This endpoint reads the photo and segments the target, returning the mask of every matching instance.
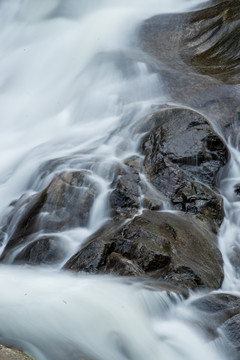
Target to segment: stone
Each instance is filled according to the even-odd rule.
[[[239,359],[240,344],[239,340],[240,320],[240,297],[226,293],[215,293],[202,296],[190,303],[190,306],[194,307],[194,312],[196,317],[195,324],[199,332],[199,329],[209,342],[210,341],[220,338],[228,357],[232,359]]]
[[[105,227],[105,229],[95,234],[87,241],[86,245],[65,264],[64,268],[74,271],[81,271],[99,273],[109,273],[117,275],[132,276],[137,276],[162,280],[166,280],[171,283],[193,289],[200,288],[218,289],[221,285],[223,279],[222,258],[215,242],[215,235],[209,230],[205,228],[202,223],[194,216],[181,213],[163,212],[158,212],[146,210],[139,216],[137,216],[117,228],[111,228]]]
[[[24,353],[17,349],[14,349],[6,347],[2,345],[0,345],[0,360],[34,360],[32,357]]]
[[[216,183],[216,177],[220,168],[228,162],[228,150],[222,139],[217,135],[204,117],[198,113],[187,109],[179,108],[174,108],[156,113],[151,117],[149,121],[155,124],[154,129],[147,134],[142,143],[142,151],[145,156],[144,165],[145,172],[159,174],[159,167],[167,166],[167,161],[169,161],[174,165],[186,172],[192,180],[197,180],[213,187]],[[167,184],[164,186],[167,188]]]
[[[55,235],[48,236],[44,235],[39,237],[34,241],[24,247],[24,249],[20,251],[14,259],[13,262],[18,264],[22,263],[32,265],[39,265],[43,264],[46,265],[50,265],[59,262],[65,258],[67,250],[63,245],[59,236]]]
[[[159,73],[166,92],[171,102],[189,107],[200,112],[210,120],[227,138],[234,135],[236,116],[240,112],[239,90],[237,85],[240,79],[239,74],[239,16],[237,10],[234,16],[234,9],[238,10],[239,4],[234,0],[229,0],[215,5],[211,2],[204,4],[204,9],[196,9],[192,12],[176,14],[167,14],[157,15],[145,20],[138,30],[138,43],[143,52],[143,60],[152,71]]]
[[[229,156],[227,148],[223,140],[217,135],[204,117],[196,112],[190,110],[179,108],[174,108],[157,112],[150,117],[148,121],[148,131],[142,140],[141,147],[142,152],[145,156],[143,164],[143,168],[147,177],[154,187],[168,198],[175,209],[190,213],[195,214],[203,221],[209,224],[216,233],[224,217],[223,203],[222,199],[217,190],[217,180],[219,171],[227,163]],[[147,128],[147,123],[145,120],[145,132]]]
[[[15,248],[26,243],[35,241],[41,232],[51,233],[70,229],[81,226],[86,226],[88,222],[90,213],[94,200],[98,193],[98,189],[91,177],[91,173],[87,171],[78,171],[74,172],[65,172],[53,178],[49,185],[39,193],[29,196],[23,196],[12,204],[13,209],[5,220],[6,225],[3,227],[3,231],[8,232],[8,229],[14,229],[10,234],[9,239],[1,258],[4,259],[6,255],[10,255]]]

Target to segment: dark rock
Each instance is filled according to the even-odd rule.
[[[134,215],[138,210],[140,206],[140,202],[139,197],[140,197],[139,184],[139,175],[137,174],[127,173],[119,175],[116,181],[115,188],[112,192],[110,196],[110,204],[113,211],[113,216],[125,216],[130,217]]]
[[[126,224],[115,230],[107,228],[103,232],[99,232],[91,237],[90,241],[75,255],[66,263],[65,268],[76,271],[83,271],[101,273],[109,273],[121,275],[152,277],[158,279],[166,279],[173,283],[190,288],[195,289],[199,287],[205,287],[215,289],[220,287],[223,279],[222,264],[222,260],[221,255],[215,243],[215,236],[209,230],[205,229],[201,222],[193,216],[179,213],[144,211],[141,216],[137,216]]]
[[[213,191],[208,187],[202,184],[195,182],[190,182],[183,187],[176,190],[176,194],[171,197],[173,207],[178,210],[180,210],[189,213],[194,214],[201,220],[209,224],[214,232],[218,232],[218,230],[223,220],[224,216],[223,200],[221,196]]]
[[[82,250],[81,250],[76,254],[65,264],[64,268],[69,269],[73,271],[81,271],[97,273],[99,268],[104,265],[105,265],[108,252],[109,252],[110,245],[99,239],[89,242]]]
[[[141,268],[136,262],[132,261],[116,252],[113,252],[108,256],[107,261],[104,270],[105,273],[114,274],[114,275],[123,276],[140,276],[144,274],[143,270]]]
[[[141,147],[142,151],[145,156],[144,163],[144,171],[148,178],[155,188],[171,200],[172,204],[175,209],[195,214],[202,220],[208,222],[215,232],[222,222],[224,215],[222,198],[217,193],[216,184],[219,170],[227,163],[228,157],[228,151],[226,146],[222,140],[214,131],[203,116],[193,111],[179,108],[174,108],[161,111],[154,114],[149,120],[149,132],[143,139]]]
[[[61,243],[61,239],[56,235],[48,236],[44,235],[39,237],[28,245],[22,250],[18,254],[14,259],[13,263],[23,263],[31,265],[47,264],[47,265],[55,263],[63,260],[67,252],[65,247]]]
[[[6,224],[3,228],[3,231],[8,232],[9,239],[1,258],[3,259],[7,253],[9,256],[9,251],[20,245],[29,241],[33,241],[33,235],[37,236],[39,232],[45,232],[49,233],[69,229],[80,226],[86,226],[88,222],[89,216],[94,199],[98,192],[97,186],[91,178],[91,173],[86,171],[78,171],[69,173],[65,172],[55,177],[45,189],[38,193],[29,197],[23,196],[18,200],[12,204],[13,208],[6,220]]]
[[[225,165],[228,159],[228,151],[226,146],[219,136],[216,134],[203,116],[195,112],[185,109],[178,108],[167,110],[154,114],[150,121],[155,123],[155,127],[144,139],[142,145],[143,152],[146,157],[144,163],[145,172],[158,175],[159,171],[161,167],[168,167],[164,160],[166,159],[187,173],[192,180],[197,180],[212,186],[216,185],[216,176],[220,168]]]

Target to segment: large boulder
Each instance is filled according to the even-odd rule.
[[[238,86],[229,86],[230,83],[236,85],[240,83],[239,70],[239,5],[237,1],[231,0],[218,3],[209,2],[204,4],[204,8],[186,13],[156,15],[144,21],[139,30],[138,37],[140,47],[144,52],[143,60],[155,71],[159,72],[164,83],[165,89],[171,99],[178,104],[186,105],[198,110],[214,122],[225,135],[233,134],[233,125],[238,119],[238,114],[240,110],[239,91]]]
[[[74,271],[82,271],[96,273],[109,273],[119,275],[138,276],[151,277],[167,281],[194,289],[201,287],[215,289],[220,287],[223,279],[222,260],[221,255],[215,242],[215,235],[203,226],[203,223],[194,216],[181,213],[163,212],[156,212],[147,210],[141,215],[134,218],[124,225],[114,229],[106,226],[104,230],[93,235],[81,250],[77,253],[65,264],[64,268]]]
[[[239,47],[240,42],[239,38],[240,24],[240,4],[234,0],[228,0],[217,3],[209,1],[205,5],[203,9],[197,9],[191,12],[182,14],[158,15],[146,20],[140,30],[140,41],[142,48],[156,58],[166,62],[175,68],[184,68],[184,63],[193,68],[200,73],[211,76],[227,83],[240,84],[239,69],[240,52]]]

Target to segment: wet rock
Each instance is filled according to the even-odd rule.
[[[180,53],[183,60],[188,64],[194,67],[198,71],[206,75],[210,75],[229,83],[240,83],[239,69],[240,53],[239,47],[240,43],[239,37],[240,29],[240,5],[238,1],[232,0],[227,0],[193,13],[189,17],[187,21],[187,32],[185,29],[184,35],[181,39],[180,46]]]
[[[138,210],[140,206],[140,201],[139,196],[140,198],[139,183],[139,175],[135,173],[130,172],[124,173],[120,174],[113,185],[116,188],[112,192],[110,196],[110,203],[112,210],[113,216],[123,216],[130,217],[134,215]]]
[[[12,204],[13,208],[6,220],[6,224],[3,228],[3,231],[12,231],[9,235],[9,239],[6,247],[2,255],[2,259],[13,249],[29,241],[33,241],[39,234],[39,232],[45,232],[49,233],[69,229],[80,226],[86,226],[88,222],[89,216],[94,199],[98,193],[98,189],[91,177],[91,173],[86,171],[80,171],[76,172],[65,172],[55,177],[45,189],[38,193],[29,197],[23,196],[18,200]]]
[[[62,260],[63,260],[66,254],[66,249],[63,245],[58,237],[53,235],[51,236],[45,236],[47,235],[39,237],[28,245],[21,251],[18,254],[14,259],[12,263],[23,263],[31,265],[38,265],[43,264],[48,265],[53,264]]]
[[[146,157],[144,163],[145,171],[150,174],[154,174],[158,175],[161,166],[165,163],[164,160],[166,159],[189,175],[189,178],[200,181],[213,187],[216,183],[216,177],[219,170],[228,161],[228,151],[226,146],[219,136],[213,130],[204,117],[193,111],[185,109],[178,108],[171,109],[154,114],[150,121],[155,123],[154,129],[147,135],[143,141],[142,146],[143,153]],[[164,186],[167,188],[167,184]]]
[[[227,356],[227,358],[235,359],[239,359],[240,349],[239,337],[240,323],[240,298],[231,294],[223,293],[219,293],[215,294],[212,294],[201,297],[191,302],[191,306],[193,306],[196,317],[195,325],[202,333],[208,341],[211,341],[220,338]]]
[[[209,75],[228,83],[239,83],[239,61],[240,57],[239,46],[240,17],[239,14],[240,6],[238,2],[234,0],[228,0],[215,4],[209,3],[205,4],[205,8],[182,14],[158,15],[146,20],[140,30],[140,42],[143,49],[154,57],[166,62],[176,68],[183,68],[185,63],[190,67],[199,72],[205,75]]]
[[[140,266],[134,261],[130,260],[126,257],[123,256],[118,253],[114,252],[113,252],[108,256],[104,270],[105,273],[112,274],[120,276],[140,276],[144,273]]]
[[[240,310],[239,313],[236,315],[227,320],[221,327],[221,329],[224,333],[225,336],[227,340],[233,348],[237,351],[238,355],[238,359],[239,358],[240,352],[240,339],[239,335],[240,331]]]
[[[65,264],[64,268],[69,269],[73,271],[83,271],[91,273],[97,273],[100,267],[104,265],[106,262],[107,255],[109,251],[110,245],[111,243],[109,244],[100,239],[95,240],[91,241],[81,250],[77,253]]]
[[[2,345],[0,345],[0,360],[34,360],[32,357],[16,349],[12,349],[4,346]]]
[[[153,114],[149,121],[149,126],[150,130],[143,140],[141,146],[142,152],[145,156],[144,163],[144,171],[148,178],[155,188],[171,200],[173,207],[179,210],[198,215],[200,219],[208,222],[215,231],[222,222],[224,215],[222,199],[217,193],[216,184],[219,170],[228,162],[228,151],[226,146],[222,140],[215,132],[203,116],[193,111],[180,108],[174,108],[161,111]]]
[[[183,211],[188,213],[195,214],[200,220],[209,224],[212,230],[217,233],[220,226],[223,220],[224,216],[223,200],[221,196],[213,191],[208,187],[202,184],[194,182],[189,182],[181,188],[177,189],[175,195],[171,197],[172,204],[175,209]]]
[[[221,2],[215,6],[210,2],[204,5],[204,9],[182,14],[174,14],[158,15],[146,20],[139,29],[139,45],[145,54],[144,60],[154,72],[159,72],[169,97],[175,102],[190,107],[199,111],[211,120],[227,137],[234,134],[233,126],[236,115],[240,111],[239,90],[237,86],[231,86],[227,84],[239,84],[239,20],[239,16],[234,13],[233,8],[240,8],[235,0]]]
[[[199,287],[205,287],[215,289],[219,288],[223,280],[222,263],[221,255],[215,243],[215,237],[212,232],[204,228],[201,222],[193,216],[179,213],[144,211],[142,215],[136,217],[116,230],[110,230],[93,235],[86,245],[66,263],[65,268],[75,271],[83,271],[99,273],[110,273],[120,275],[151,277],[158,279],[164,279],[176,284],[190,288],[195,289]]]

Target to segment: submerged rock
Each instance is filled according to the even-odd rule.
[[[9,348],[2,345],[0,345],[0,360],[34,360],[32,357],[16,349]]]
[[[92,236],[82,249],[76,254],[65,264],[64,268],[74,271],[83,271],[97,273],[109,273],[119,275],[138,276],[151,277],[164,280],[194,289],[201,287],[216,289],[220,287],[223,279],[222,262],[221,255],[215,243],[215,237],[212,232],[204,228],[201,222],[193,216],[179,213],[164,212],[144,211],[142,215],[137,216],[126,224],[115,230],[107,228],[103,231]]]

